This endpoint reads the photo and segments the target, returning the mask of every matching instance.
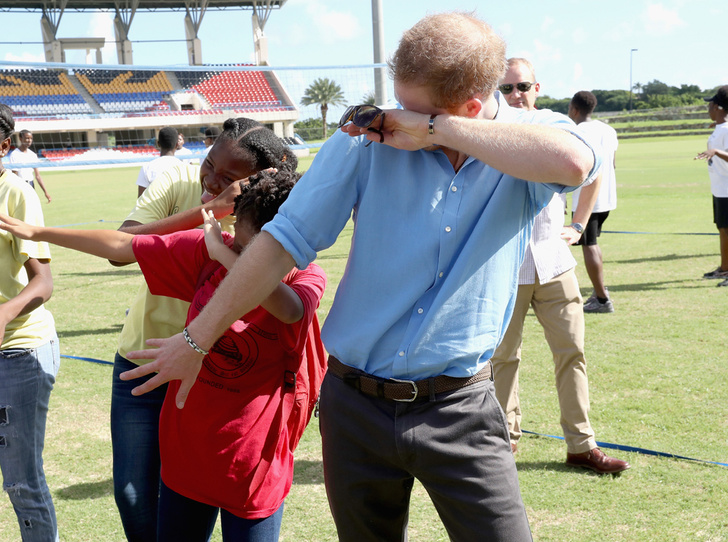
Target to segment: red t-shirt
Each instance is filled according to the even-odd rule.
[[[322,268],[312,264],[303,271],[295,269],[282,280],[295,291],[304,303],[304,317],[294,324],[284,324],[259,307],[240,318],[215,344],[203,361],[202,368],[182,411],[174,404],[180,381],[170,381],[160,418],[160,448],[164,483],[174,491],[193,500],[222,508],[240,517],[251,519],[266,518],[278,509],[289,491],[293,474],[293,456],[286,422],[293,403],[294,390],[285,371],[297,372],[307,341],[317,341],[315,351],[322,352],[316,311],[325,288],[326,278]],[[152,293],[181,299],[191,303],[187,318],[187,324],[203,309],[226,274],[225,267],[209,259],[202,230],[191,230],[164,236],[144,235],[134,237],[133,249]]]

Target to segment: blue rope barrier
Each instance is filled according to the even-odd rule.
[[[93,358],[81,357],[66,355],[61,355],[62,358],[65,358],[86,361],[91,362],[99,364],[110,365],[114,366],[114,363],[108,361],[95,359]]]
[[[692,458],[675,454],[665,452],[661,452],[632,446],[596,441],[597,445],[602,448],[615,449],[621,451],[637,453],[660,457],[685,460],[728,467],[728,463],[724,463],[713,461]],[[525,430],[521,432],[541,437],[550,438],[560,440],[565,440],[564,437],[539,433]]]
[[[710,235],[708,236],[718,235],[718,232],[712,233],[688,232],[648,232],[626,231],[609,231],[605,230],[601,233],[620,234],[633,234],[656,235]]]
[[[638,447],[597,441],[597,445],[602,448],[612,449],[616,450],[660,457],[685,460],[728,467],[728,463],[697,459],[670,453],[656,451]],[[65,355],[61,355],[61,357],[107,365],[115,365],[112,362],[90,358]],[[565,440],[563,436],[559,436],[539,433],[522,429],[522,433],[530,434],[535,436],[560,440]]]

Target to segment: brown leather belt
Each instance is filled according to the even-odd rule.
[[[402,402],[412,402],[419,398],[424,399],[431,398],[434,394],[452,391],[465,387],[484,380],[492,379],[492,366],[490,360],[482,370],[470,377],[459,378],[442,375],[427,379],[417,381],[394,379],[384,379],[372,376],[359,370],[346,365],[333,356],[329,356],[328,369],[347,384],[368,395],[385,399]]]

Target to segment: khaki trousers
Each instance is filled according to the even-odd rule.
[[[584,352],[584,318],[582,301],[575,273],[572,269],[543,284],[539,283],[519,286],[516,303],[511,321],[502,342],[492,358],[496,396],[506,415],[512,442],[517,442],[521,435],[521,415],[518,377],[521,358],[522,334],[525,317],[530,305],[543,328],[545,337],[553,354],[556,385],[561,413],[560,421],[569,453],[583,453],[597,446],[588,416],[589,406],[588,382]]]

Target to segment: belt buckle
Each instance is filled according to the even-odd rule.
[[[418,393],[418,388],[416,382],[411,380],[405,380],[393,378],[388,379],[394,382],[406,384],[410,384],[412,387],[412,398],[399,399],[393,398],[392,400],[399,402],[413,402],[417,399]]]

